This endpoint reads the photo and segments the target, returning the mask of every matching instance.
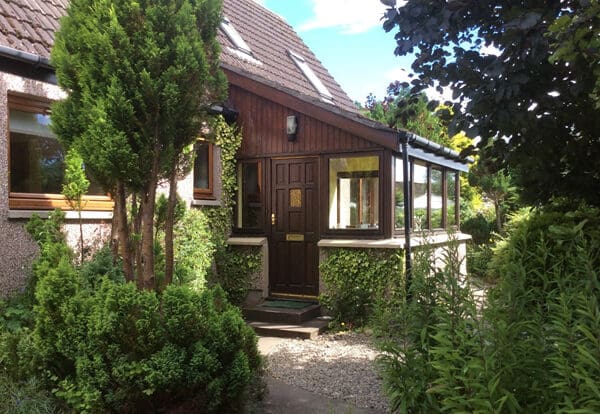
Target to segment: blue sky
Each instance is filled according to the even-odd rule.
[[[388,83],[395,80],[406,80],[406,71],[410,71],[412,58],[394,56],[395,42],[392,32],[387,34],[382,28],[381,18],[386,8],[377,0],[255,0],[284,18],[294,28],[352,99],[364,103],[366,96],[371,92],[379,98],[384,98]]]

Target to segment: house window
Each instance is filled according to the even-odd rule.
[[[373,156],[361,157],[333,158],[329,159],[329,229],[379,229],[379,156]]]
[[[430,184],[431,194],[429,202],[430,204],[430,212],[431,224],[430,228],[444,228],[443,219],[443,206],[444,202],[443,193],[443,171],[439,168],[431,167],[430,172]]]
[[[253,53],[248,45],[237,31],[231,22],[228,18],[224,17],[222,21],[220,26],[230,40],[236,48],[238,50],[248,55]]]
[[[64,175],[64,157],[62,148],[55,136],[49,129],[50,121],[50,115],[42,113],[27,112],[10,108],[9,122],[10,126],[10,163],[11,167],[10,182],[11,192],[26,193],[49,193],[60,194]]]
[[[64,175],[64,152],[60,144],[50,128],[50,122],[49,103],[37,101],[18,96],[9,96],[9,192],[9,208],[16,209],[41,209],[68,208],[68,204],[61,193]],[[98,184],[91,178],[88,194],[85,198],[84,208],[91,210],[112,210],[112,203]]]
[[[213,145],[203,140],[198,140],[194,146],[195,155],[194,162],[194,199],[213,199]]]
[[[321,80],[314,72],[303,57],[298,54],[291,51],[287,51],[296,65],[302,72],[319,94],[324,101],[331,103],[333,102],[333,96]]]
[[[260,161],[243,161],[238,166],[237,178],[238,184],[236,227],[240,229],[253,229],[258,230],[263,228],[263,217],[262,182],[262,165]]]

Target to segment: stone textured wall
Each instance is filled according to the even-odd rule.
[[[53,99],[59,99],[63,94],[56,86],[37,81],[30,80],[4,73],[0,73],[0,218],[0,296],[6,296],[24,287],[30,268],[31,262],[37,251],[37,247],[33,241],[24,229],[25,220],[13,220],[8,218],[9,208],[8,209],[9,193],[8,185],[9,179],[8,126],[8,108],[7,97],[9,92]]]

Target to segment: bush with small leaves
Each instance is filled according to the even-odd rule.
[[[169,286],[161,293],[140,290],[132,283],[125,283],[118,265],[113,264],[107,252],[101,250],[92,261],[78,269],[73,264],[73,256],[60,233],[60,214],[48,221],[34,220],[29,226],[40,245],[41,253],[34,266],[36,279],[33,311],[30,302],[21,308],[11,303],[1,305],[7,311],[0,319],[0,373],[14,384],[29,378],[39,378],[40,389],[50,390],[74,412],[155,412],[159,411],[240,412],[260,388],[262,361],[258,353],[255,333],[244,322],[238,309],[230,304],[224,291],[218,287],[197,292],[186,286]]]

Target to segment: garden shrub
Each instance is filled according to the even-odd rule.
[[[121,262],[115,262],[109,245],[104,245],[94,253],[90,260],[84,262],[80,268],[79,272],[87,288],[91,290],[95,290],[99,288],[103,278],[107,278],[117,283],[125,283],[125,276],[123,272]]]
[[[485,244],[491,241],[492,232],[495,228],[495,221],[490,221],[482,214],[480,213],[475,216],[462,221],[460,227],[462,232],[471,235],[473,243],[477,245]]]
[[[558,203],[538,210],[522,213],[511,223],[509,235],[496,251],[503,259],[494,258],[495,266],[503,273],[499,283],[490,293],[487,305],[479,311],[467,280],[460,279],[458,261],[451,245],[446,256],[446,265],[441,268],[432,267],[430,257],[416,250],[410,300],[400,302],[397,307],[389,309],[388,326],[392,328],[382,340],[381,368],[392,409],[399,412],[600,412],[599,386],[600,368],[600,210],[583,206],[573,211]]]
[[[70,329],[75,347],[60,346],[58,350],[73,367],[66,375],[57,370],[52,370],[59,396],[77,411],[92,411],[107,410],[123,412],[158,411],[184,406],[189,410],[216,412],[239,411],[247,400],[250,386],[256,381],[261,362],[256,347],[255,334],[245,324],[238,310],[227,302],[224,292],[218,288],[197,293],[184,286],[169,286],[160,297],[154,292],[139,291],[132,283],[120,284],[105,280],[98,292],[83,299],[86,309],[80,329]],[[64,318],[70,321],[72,315],[67,311]],[[77,305],[71,308],[81,310]]]
[[[72,253],[61,236],[59,214],[49,221],[34,221],[29,227],[40,244],[41,253],[34,265],[36,279],[34,312],[20,314],[17,307],[1,318],[0,347],[0,373],[14,384],[27,378],[40,379],[44,389],[50,390],[74,412],[153,412],[174,410],[200,412],[239,412],[260,386],[261,359],[258,353],[255,334],[244,322],[238,309],[229,303],[223,290],[219,288],[197,292],[186,286],[169,286],[161,293],[138,290],[133,283],[124,283],[120,273],[101,251],[96,255],[95,263],[84,264],[80,270],[74,266]]]
[[[174,229],[175,238],[174,243],[174,254],[175,258],[174,269],[174,282],[181,285],[189,285],[193,289],[199,291],[204,288],[207,277],[210,273],[215,251],[215,246],[214,237],[210,227],[210,222],[204,211],[196,209],[190,209],[185,211],[181,219],[176,222]]]
[[[491,282],[497,280],[492,278],[488,270],[489,265],[493,257],[493,244],[476,244],[472,243],[468,245],[467,252],[467,271],[470,276],[476,277],[487,280]]]
[[[483,381],[488,369],[488,360],[482,340],[482,326],[477,317],[477,307],[468,282],[461,274],[457,243],[451,243],[445,250],[442,266],[434,267],[434,249],[430,247],[419,248],[414,250],[413,277],[409,292],[410,299],[405,298],[394,307],[388,308],[387,329],[380,329],[382,354],[379,363],[392,410],[396,412],[494,412],[498,407],[495,388]]]
[[[231,211],[223,207],[202,209],[207,218],[212,238],[214,259],[214,266],[208,276],[209,286],[220,285],[226,293],[229,301],[236,305],[242,304],[251,288],[253,277],[261,270],[262,256],[260,248],[253,246],[232,246],[227,243],[232,224]],[[232,185],[233,181],[228,185]]]
[[[508,388],[522,407],[538,412],[600,412],[598,379],[600,375],[600,209],[583,206],[573,210],[560,201],[541,209],[522,212],[513,218],[508,238],[499,243],[490,267],[494,272],[502,275],[501,283],[492,291],[487,315],[497,332],[495,339],[495,351],[499,359],[500,384]]]
[[[360,326],[366,324],[373,315],[374,310],[378,301],[392,300],[404,288],[403,273],[403,262],[401,253],[397,250],[379,249],[358,249],[337,248],[328,250],[328,256],[320,265],[321,276],[325,286],[325,291],[320,298],[321,303],[331,312],[337,322],[346,322]]]
[[[486,279],[488,275],[488,266],[493,254],[492,250],[495,244],[495,238],[493,235],[496,225],[495,220],[491,220],[481,213],[477,214],[461,222],[461,231],[472,236],[472,239],[468,246],[467,253],[467,269],[469,275]]]

